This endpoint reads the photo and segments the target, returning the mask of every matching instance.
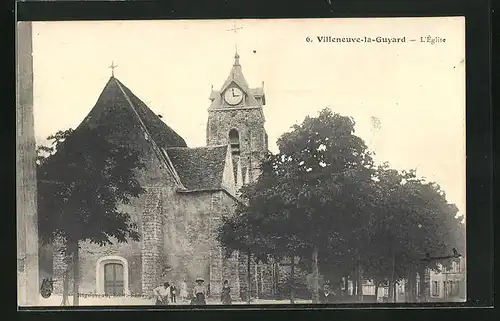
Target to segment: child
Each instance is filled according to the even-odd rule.
[[[170,295],[171,301],[172,303],[176,303],[176,289],[175,285],[171,285],[170,288]]]

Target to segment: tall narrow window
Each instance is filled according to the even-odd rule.
[[[232,154],[235,155],[239,155],[240,151],[240,143],[239,134],[237,130],[235,129],[231,129],[229,133],[229,141],[231,148]]]

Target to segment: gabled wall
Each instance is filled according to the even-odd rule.
[[[151,293],[152,289],[157,286],[160,278],[160,261],[163,256],[163,229],[162,212],[169,211],[169,206],[162,202],[175,194],[175,185],[171,176],[152,148],[150,139],[148,140],[138,125],[132,121],[134,119],[122,114],[117,115],[110,112],[102,114],[99,122],[108,124],[112,128],[110,140],[140,151],[141,158],[146,168],[137,171],[137,178],[146,191],[136,199],[132,199],[130,205],[121,205],[120,209],[130,214],[132,221],[136,223],[142,237],[140,241],[131,241],[119,244],[113,239],[113,244],[103,247],[85,242],[80,243],[80,294],[91,293],[102,294],[97,287],[98,268],[97,264],[99,259],[108,256],[117,256],[122,258],[127,262],[129,280],[128,281],[129,288],[124,290],[132,294]],[[60,252],[54,251],[53,272],[56,280],[54,287],[55,293],[62,293],[62,283],[64,266]]]

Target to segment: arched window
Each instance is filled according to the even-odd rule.
[[[239,134],[237,130],[233,128],[233,129],[230,130],[229,135],[229,141],[231,148],[233,154],[239,154],[240,152],[240,143]]]

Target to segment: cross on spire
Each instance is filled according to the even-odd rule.
[[[112,63],[108,68],[111,68],[112,72],[112,77],[114,77],[114,69],[117,67],[119,67],[113,63],[115,62],[113,60]]]
[[[237,31],[243,29],[243,27],[237,27],[235,22],[234,24],[233,22],[233,28],[231,28],[225,31],[233,31],[235,35],[235,47],[237,53],[237,39],[236,34],[237,36]]]

